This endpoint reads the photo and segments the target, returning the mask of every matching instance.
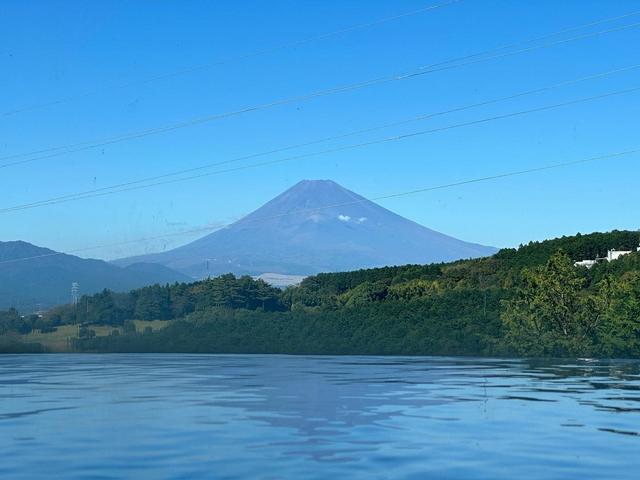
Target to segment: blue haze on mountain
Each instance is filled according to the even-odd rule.
[[[85,259],[57,252],[21,241],[0,242],[0,306],[0,310],[12,307],[18,308],[22,312],[28,313],[58,304],[69,303],[71,299],[71,282],[79,282],[81,294],[92,294],[106,289],[121,292],[157,283],[163,284],[190,280],[188,277],[159,264],[134,263],[124,268],[113,265],[101,260]]]
[[[303,180],[257,210],[231,225],[188,244],[166,252],[128,258],[115,261],[117,265],[126,266],[136,262],[159,263],[195,278],[227,273],[257,275],[268,273],[292,275],[308,275],[321,272],[340,271],[400,264],[422,264],[485,256],[495,253],[495,248],[466,242],[427,228],[400,216],[329,180]]]

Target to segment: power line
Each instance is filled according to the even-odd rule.
[[[278,45],[218,61],[193,66],[124,83],[107,86],[89,91],[80,94],[8,111],[2,113],[3,116],[9,116],[29,111],[57,105],[81,98],[86,97],[109,90],[126,88],[140,84],[145,84],[187,74],[252,58],[298,47],[306,44],[358,30],[371,27],[392,21],[424,13],[464,1],[465,0],[452,0],[445,2],[428,6],[411,11],[347,27],[333,31]],[[629,17],[633,14],[626,14],[614,19]]]
[[[1,168],[53,157],[104,146],[123,141],[166,132],[240,114],[295,102],[308,100],[319,97],[357,89],[385,82],[396,81],[485,61],[526,52],[537,49],[544,48],[582,39],[640,26],[640,22],[637,23],[582,35],[554,42],[468,62],[448,65],[455,62],[493,53],[508,48],[555,36],[560,32],[557,32],[531,40],[527,40],[470,55],[455,58],[441,62],[420,67],[413,71],[379,78],[319,91],[296,97],[289,97],[271,102],[233,111],[198,118],[166,126],[143,130],[100,140],[94,140],[48,148],[20,154],[16,154],[0,157],[0,160],[12,159],[60,150],[73,149],[72,150],[15,162],[0,164]],[[581,27],[574,27],[570,31]]]
[[[351,201],[316,207],[296,210],[274,215],[251,219],[244,218],[244,222],[259,222],[307,212],[313,212],[363,203],[370,201],[378,201],[401,197],[472,184],[535,173],[550,170],[626,156],[640,153],[640,147],[628,150],[620,151],[581,159],[497,174],[458,181],[440,185],[420,188],[406,191],[372,197],[368,199],[364,198]],[[1,261],[0,264],[5,264],[84,252],[88,251],[146,242],[160,239],[197,233],[208,232],[231,226],[236,222],[228,223],[207,226],[176,232],[126,241],[71,250],[67,252],[58,252]]]
[[[302,154],[288,157],[209,172],[179,178],[169,179],[149,184],[135,185],[140,182],[129,182],[126,187],[107,191],[98,189],[73,196],[69,195],[27,204],[23,204],[0,209],[0,214],[24,210],[73,201],[105,196],[113,194],[149,188],[157,186],[182,182],[210,176],[256,168],[348,150],[397,141],[424,135],[461,128],[524,115],[578,104],[636,92],[640,90],[640,86],[627,89],[619,90],[597,95],[538,107],[445,126],[429,129],[353,144],[336,147],[320,151]]]
[[[617,27],[572,37],[499,54],[476,58],[490,53],[504,50],[507,47],[503,47],[420,67],[410,72],[406,72],[317,91],[303,95],[284,98],[240,109],[192,119],[174,124],[123,134],[110,138],[65,145],[34,151],[0,157],[0,160],[14,159],[51,152],[50,154],[0,164],[0,169],[41,160],[102,147],[121,142],[169,132],[247,113],[298,102],[308,101],[320,97],[342,93],[394,81],[400,81],[420,76],[520,54],[620,31],[640,27],[640,22]],[[471,59],[458,63],[453,63],[465,58]],[[543,38],[557,36],[556,32]],[[528,43],[530,41],[523,41],[516,44]]]
[[[130,181],[101,188],[83,191],[16,206],[9,208],[29,207],[53,201],[72,199],[79,196],[102,192],[157,180],[207,169],[213,167],[267,155],[273,154],[357,135],[428,119],[448,114],[488,105],[546,91],[608,76],[640,68],[640,63],[629,66],[561,82],[546,86],[498,98],[454,108],[443,111],[419,115],[406,119],[363,129],[287,146],[271,150],[206,164],[195,167]],[[0,209],[0,212],[8,209]]]
[[[287,44],[283,44],[269,49],[260,50],[247,54],[220,61],[195,66],[163,74],[157,75],[140,80],[105,87],[81,94],[9,111],[3,113],[4,117],[31,110],[47,107],[92,95],[110,89],[120,89],[140,84],[144,84],[222,65],[298,46],[314,41],[341,34],[354,30],[368,27],[432,10],[457,3],[464,0],[452,0],[452,1],[427,7],[402,14],[354,26],[301,40]],[[547,35],[536,37],[516,43],[506,44],[491,51],[496,51],[514,47],[577,30],[623,19],[638,15],[640,11],[634,11],[624,14],[593,21],[576,26],[566,28]],[[490,52],[489,50],[451,60],[461,60],[478,56]],[[450,63],[446,61],[439,64]]]

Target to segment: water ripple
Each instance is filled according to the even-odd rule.
[[[219,479],[256,478],[260,479],[397,478],[531,479],[536,478],[635,478],[640,465],[640,406],[640,362],[630,361],[484,359],[440,357],[309,357],[238,355],[97,355],[18,356],[0,356],[0,453],[0,478],[13,479],[63,478],[68,479]]]

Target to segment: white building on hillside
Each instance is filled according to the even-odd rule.
[[[627,251],[619,250],[611,249],[613,250],[608,250],[606,260],[610,262],[611,261],[616,260],[622,256],[632,253],[632,251]],[[640,251],[640,247],[638,247],[637,251]]]
[[[583,267],[590,268],[594,266],[597,262],[597,260],[582,260],[574,263],[574,266],[577,267]]]
[[[605,261],[610,262],[616,260],[625,255],[632,253],[632,251],[611,249],[607,251],[607,257],[599,257],[595,259],[588,259],[575,262],[574,265],[576,267],[582,267],[591,268],[600,261]],[[636,251],[640,252],[640,246],[636,247]]]

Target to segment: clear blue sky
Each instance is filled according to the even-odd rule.
[[[299,47],[149,83],[137,82],[152,76],[228,58],[427,6],[438,1],[109,1],[101,2],[4,0],[0,5],[0,110],[5,111],[98,90],[93,94],[52,106],[0,118],[0,156],[114,136],[408,70],[640,8],[638,1],[473,0],[313,42]],[[0,240],[20,239],[63,251],[186,230],[210,223],[232,221],[251,211],[301,179],[328,178],[369,197],[640,147],[640,92],[574,106],[406,140],[144,190],[0,215]],[[272,149],[523,91],[640,62],[640,27],[498,60],[251,113],[159,135],[0,170],[0,208]],[[384,201],[383,206],[431,228],[469,241],[502,246],[580,232],[640,227],[639,155],[625,158]],[[640,85],[640,69],[525,98],[333,142],[333,146],[463,122]],[[111,258],[158,250],[191,241],[194,234],[87,252],[83,256]],[[640,21],[640,15],[583,31],[593,31]],[[102,87],[133,81],[130,87],[110,90]],[[323,145],[301,149],[301,153],[327,148]]]

